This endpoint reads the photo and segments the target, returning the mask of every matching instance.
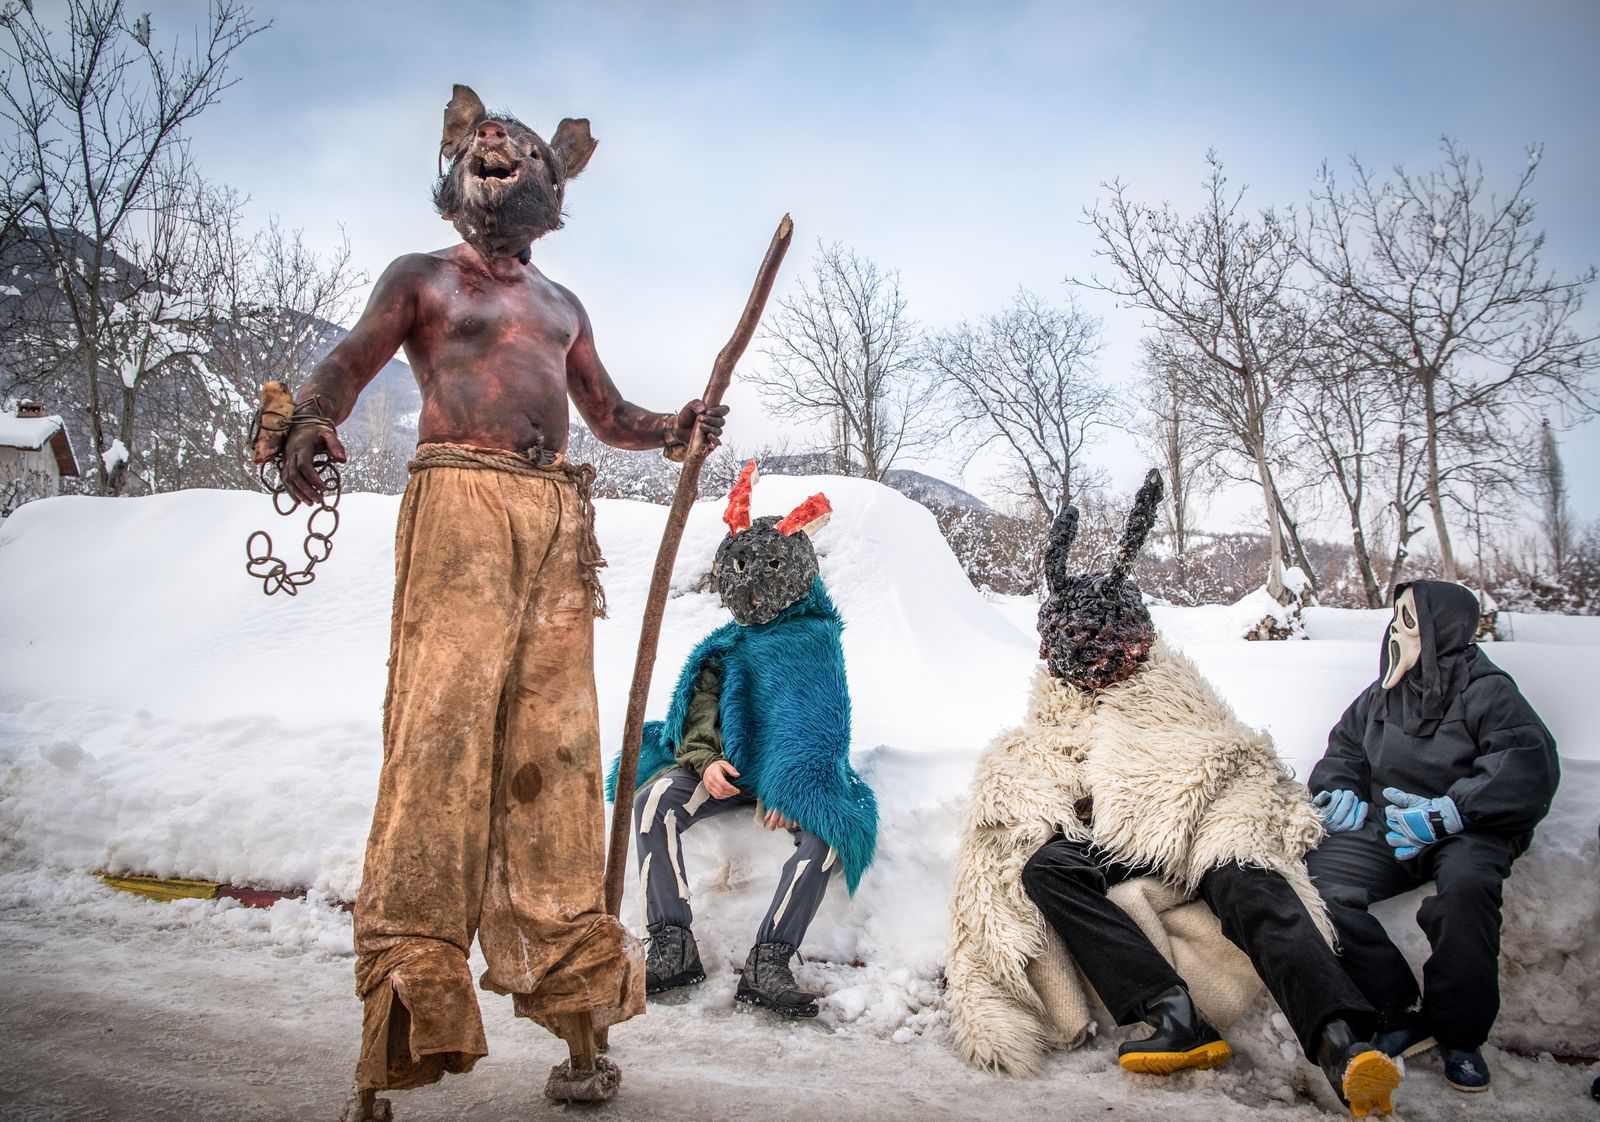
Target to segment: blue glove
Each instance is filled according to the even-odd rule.
[[[1367,818],[1371,805],[1347,788],[1341,790],[1320,792],[1312,799],[1312,804],[1321,814],[1330,833],[1350,832],[1361,829]]]
[[[1452,799],[1447,796],[1430,798],[1386,787],[1382,794],[1389,804],[1384,810],[1384,817],[1389,829],[1384,839],[1393,849],[1396,860],[1405,860],[1415,856],[1428,846],[1447,836],[1461,832],[1465,824]]]

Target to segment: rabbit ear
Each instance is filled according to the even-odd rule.
[[[825,495],[819,493],[810,497],[776,525],[777,530],[787,536],[797,532],[805,532],[809,537],[813,535],[831,520],[831,505]]]
[[[751,524],[750,509],[752,486],[760,479],[756,460],[752,459],[743,468],[737,481],[729,494],[727,507],[722,518],[728,527],[730,536],[748,530]]]
[[[1044,567],[1049,591],[1054,594],[1064,588],[1070,575],[1068,567],[1068,556],[1078,530],[1079,512],[1075,506],[1068,506],[1055,519],[1050,530],[1044,556]]]
[[[1125,525],[1111,573],[1113,582],[1120,582],[1126,579],[1138,554],[1154,525],[1165,489],[1160,472],[1151,468],[1137,494]]]

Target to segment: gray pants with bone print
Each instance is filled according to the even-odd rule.
[[[638,834],[637,852],[641,883],[645,894],[647,926],[652,932],[667,924],[689,928],[693,922],[690,895],[682,855],[681,836],[696,823],[736,810],[754,808],[756,798],[747,792],[722,800],[712,798],[696,775],[684,768],[673,768],[639,789],[634,800],[634,827]],[[806,830],[794,829],[795,850],[785,863],[773,900],[757,932],[757,943],[778,942],[798,947],[824,896],[831,876],[840,868],[836,855],[826,843]]]

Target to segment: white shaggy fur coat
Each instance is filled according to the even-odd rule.
[[[1207,905],[1191,898],[1203,874],[1228,861],[1271,868],[1286,877],[1331,943],[1332,927],[1302,861],[1325,833],[1305,788],[1279,763],[1268,735],[1245,726],[1189,660],[1158,642],[1146,664],[1131,679],[1098,693],[1081,692],[1039,670],[1025,725],[1000,735],[980,756],[956,866],[946,973],[953,1034],[959,1051],[974,1065],[1019,1074],[1034,1074],[1047,1046],[1075,1046],[1085,1038],[1093,1018],[1090,992],[1061,943],[1022,888],[1021,871],[1028,859],[1058,832],[1073,840],[1090,840],[1125,864],[1154,866],[1162,874],[1113,888],[1112,895],[1184,976],[1198,1005],[1220,1028],[1235,1019],[1262,989],[1248,958],[1227,940]],[[1092,797],[1092,826],[1076,818],[1075,803]]]

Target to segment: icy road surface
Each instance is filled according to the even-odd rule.
[[[356,1057],[359,1024],[346,917],[330,909],[287,901],[267,913],[198,902],[162,904],[113,893],[90,877],[27,871],[0,872],[0,1010],[6,1043],[0,1050],[0,1118],[69,1122],[169,1122],[176,1119],[302,1120],[335,1118]],[[626,1073],[620,1096],[604,1109],[574,1108],[571,1113],[605,1120],[882,1120],[1100,1118],[1122,1122],[1252,1119],[1311,1120],[1341,1117],[1319,1074],[1302,1062],[1289,1069],[1277,1057],[1282,1035],[1259,1015],[1240,1022],[1229,1035],[1239,1055],[1227,1069],[1162,1078],[1121,1073],[1108,1040],[1051,1059],[1044,1077],[1023,1081],[985,1076],[956,1059],[940,1027],[899,1044],[824,1021],[789,1024],[732,1006],[733,976],[723,971],[677,1004],[652,1004],[648,1014],[615,1030],[612,1055]],[[509,1002],[486,994],[481,996],[492,1053],[468,1075],[394,1096],[399,1122],[556,1118],[569,1112],[539,1095],[547,1070],[564,1052],[554,1038],[510,1015]],[[1468,1097],[1445,1089],[1435,1058],[1416,1059],[1398,1100],[1399,1120],[1585,1120],[1600,1117],[1585,1091],[1600,1065],[1588,1069],[1488,1050],[1497,1081],[1491,1093]],[[799,974],[814,983],[849,969],[807,966]]]

